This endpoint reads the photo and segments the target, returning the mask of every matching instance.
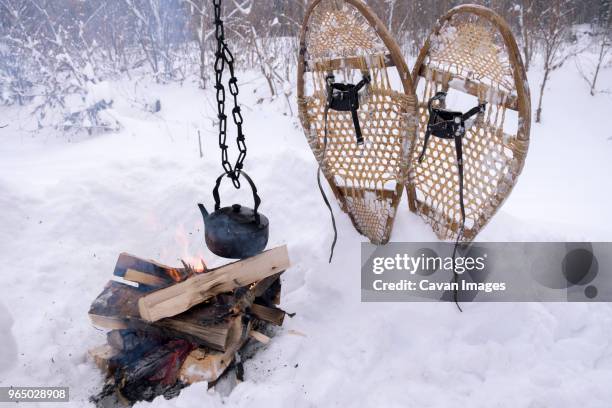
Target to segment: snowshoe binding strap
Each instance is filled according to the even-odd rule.
[[[331,74],[326,77],[327,99],[324,112],[324,133],[323,154],[317,172],[317,183],[324,202],[330,213],[334,235],[330,250],[329,264],[331,263],[335,246],[337,241],[337,229],[335,219],[331,205],[321,183],[321,179],[322,167],[326,157],[328,138],[328,118],[330,109],[343,112],[351,112],[353,124],[355,129],[356,141],[358,145],[363,145],[364,141],[359,121],[358,110],[360,106],[359,101],[359,91],[364,87],[369,84],[371,79],[367,72],[359,83],[355,84],[336,83],[334,75]]]
[[[459,192],[460,209],[461,215],[461,226],[454,246],[452,258],[453,262],[454,282],[457,283],[458,277],[455,268],[455,259],[459,243],[464,233],[466,219],[464,201],[464,176],[463,153],[463,145],[462,140],[465,135],[466,129],[466,121],[476,115],[485,113],[486,103],[482,103],[464,113],[456,111],[452,111],[434,106],[434,102],[444,105],[446,94],[445,92],[438,92],[428,102],[429,119],[424,138],[424,142],[422,150],[418,160],[421,163],[425,155],[430,137],[433,136],[444,139],[454,139],[455,148],[458,172]],[[454,301],[461,312],[458,300],[458,294],[456,288],[454,291]]]
[[[327,108],[333,110],[341,112],[351,112],[353,124],[355,129],[356,141],[358,145],[363,145],[364,141],[359,121],[358,112],[360,106],[359,99],[359,91],[371,82],[370,74],[365,73],[361,81],[356,84],[336,83],[334,75],[331,74],[326,77],[327,103]]]

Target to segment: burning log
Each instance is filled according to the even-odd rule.
[[[210,303],[198,306],[181,315],[159,321],[154,324],[149,324],[138,317],[137,301],[141,294],[136,288],[111,280],[91,306],[89,313],[90,318],[93,324],[99,327],[110,329],[126,329],[130,327],[146,330],[152,333],[156,333],[158,337],[175,338],[181,338],[199,345],[207,346],[224,351],[228,338],[237,328],[236,317],[230,316],[230,305],[224,304]]]
[[[191,267],[173,268],[123,253],[119,257],[113,274],[123,281],[110,281],[91,305],[89,316],[94,325],[111,330],[107,334],[107,343],[88,352],[96,364],[108,377],[102,391],[91,399],[101,406],[107,404],[110,397],[116,402],[131,403],[141,400],[152,400],[156,395],[174,396],[185,386],[198,381],[215,382],[232,363],[236,354],[250,338],[265,343],[271,339],[254,329],[266,324],[282,325],[285,312],[275,307],[280,297],[280,276],[289,265],[286,247],[280,247],[216,269],[196,271]]]
[[[139,284],[139,288],[144,291],[148,291],[164,287],[183,280],[188,277],[188,272],[183,268],[175,268],[162,265],[154,261],[150,261],[141,259],[126,253],[122,253],[119,257],[114,271],[114,275]]]
[[[145,320],[152,322],[178,314],[218,294],[236,289],[245,286],[283,271],[289,267],[289,260],[286,245],[262,253],[253,257],[224,266],[190,278],[182,282],[146,295],[138,300],[138,307],[141,317]]]
[[[183,340],[172,340],[165,344],[155,348],[138,359],[132,361],[126,366],[122,367],[119,371],[121,374],[121,394],[130,401],[137,401],[141,399],[150,401],[158,395],[162,394],[166,394],[169,390],[180,389],[181,385],[177,383],[179,371],[183,361],[186,357],[194,348],[192,344]]]

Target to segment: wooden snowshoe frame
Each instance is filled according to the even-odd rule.
[[[410,74],[399,47],[376,15],[361,0],[313,0],[307,8],[301,30],[297,88],[300,119],[310,146],[343,211],[349,215],[356,229],[376,244],[385,244],[389,239],[396,212],[406,181],[411,142],[416,132],[416,99]],[[350,112],[328,111],[328,141],[326,154],[323,162],[324,134],[324,113],[327,97],[325,84],[327,75],[334,74],[337,82],[358,83],[367,72],[372,79],[361,102],[359,120],[365,142],[363,147],[356,145],[355,131]],[[389,73],[393,67],[399,75],[402,89],[393,89]]]
[[[410,210],[419,214],[429,223],[438,237],[443,240],[455,240],[460,231],[461,223],[457,162],[453,140],[431,137],[423,162],[418,162],[429,117],[427,102],[439,91],[456,92],[471,95],[472,105],[487,102],[485,116],[476,119],[463,138],[464,186],[464,200],[466,215],[466,223],[462,241],[471,241],[493,216],[511,192],[522,170],[529,144],[530,128],[530,95],[523,63],[513,35],[507,23],[497,14],[485,7],[473,5],[463,5],[452,9],[440,19],[421,50],[413,70],[414,90],[419,98],[419,127],[411,155],[407,192]],[[446,107],[455,111],[455,107]]]

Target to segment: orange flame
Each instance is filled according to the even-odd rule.
[[[176,282],[179,282],[183,280],[184,274],[181,273],[178,269],[174,268],[168,270],[169,273],[171,278]]]
[[[201,241],[198,240],[195,233],[188,234],[184,225],[182,224],[177,227],[175,234],[175,241],[179,248],[178,253],[181,255],[177,258],[187,265],[189,270],[179,269],[176,270],[176,275],[173,274],[172,278],[178,281],[184,279],[191,273],[201,273],[206,271],[207,269],[201,249]],[[191,231],[198,231],[198,226],[197,224]],[[191,247],[197,244],[197,248],[194,252]]]

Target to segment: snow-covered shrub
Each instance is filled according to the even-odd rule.
[[[33,99],[32,91],[33,85],[19,59],[11,50],[9,47],[4,46],[0,52],[0,104],[5,105],[11,105],[15,104],[22,105],[26,104]]]
[[[184,58],[183,53],[195,54],[189,24],[190,16],[181,0],[140,0],[71,2],[51,0],[24,1],[18,0],[3,0],[0,4],[0,105],[28,105],[39,129],[51,127],[67,131],[94,133],[119,129],[119,124],[112,114],[113,95],[99,95],[100,85],[110,79],[116,79],[135,71],[152,77],[159,82],[178,79],[184,80],[196,59]]]

